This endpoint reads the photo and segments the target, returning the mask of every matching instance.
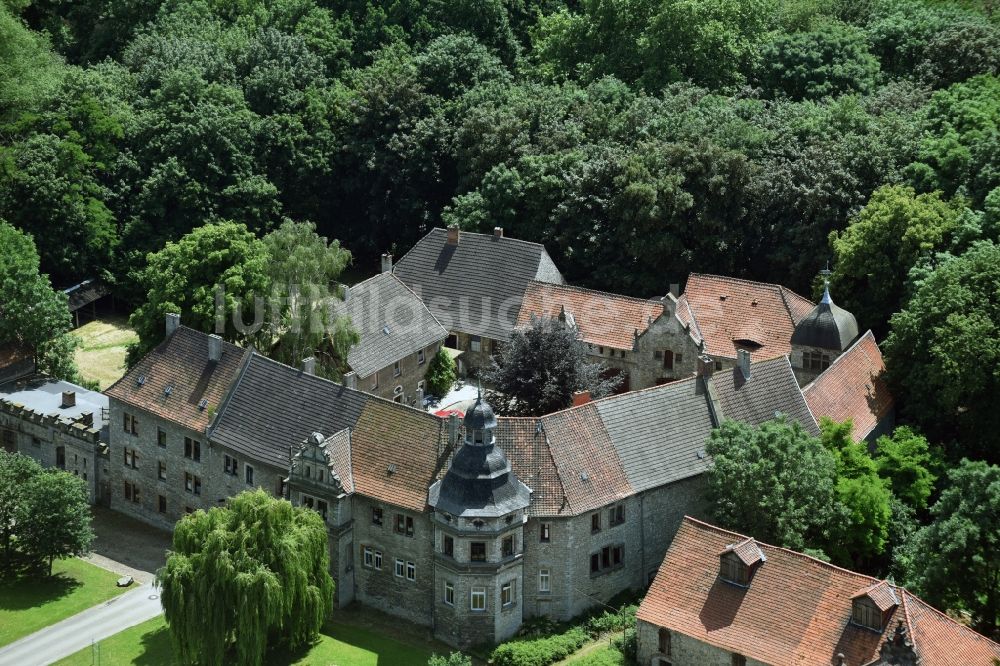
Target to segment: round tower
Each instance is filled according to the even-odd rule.
[[[499,642],[513,635],[522,623],[523,529],[530,500],[530,489],[517,479],[505,454],[496,442],[498,422],[489,404],[483,400],[480,392],[475,403],[465,416],[463,442],[454,454],[445,476],[430,487],[428,503],[432,508],[435,531],[435,634],[444,641],[462,647],[485,642]]]
[[[858,326],[854,315],[833,302],[827,283],[821,300],[808,315],[797,323],[791,339],[791,361],[800,385],[807,383],[817,376],[824,370],[858,338]]]

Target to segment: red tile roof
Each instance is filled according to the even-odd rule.
[[[851,599],[866,596],[883,612],[899,604],[900,602],[894,588],[886,581],[880,581],[861,590],[852,596]]]
[[[388,400],[372,398],[365,403],[351,436],[351,459],[355,492],[421,513],[426,507],[428,489],[443,472],[445,459],[443,444],[445,421],[430,414],[414,409],[402,408]]]
[[[532,316],[549,318],[558,316],[562,307],[573,318],[585,343],[632,351],[635,332],[643,333],[648,327],[650,322],[663,314],[663,303],[577,287],[536,282],[528,284],[518,316],[516,325],[520,327],[529,324]]]
[[[870,329],[812,382],[802,390],[811,411],[817,419],[826,416],[838,422],[852,419],[854,436],[857,441],[864,440],[893,409],[893,400],[884,378],[885,366],[881,353]]]
[[[213,362],[208,359],[208,335],[182,326],[141,360],[118,381],[105,391],[108,396],[193,430],[204,433],[211,416],[220,405],[249,351],[226,342],[222,343],[221,361]],[[204,409],[198,405],[202,399],[206,401]]]
[[[750,538],[746,539],[738,543],[727,545],[719,555],[730,552],[734,552],[744,564],[751,565],[763,560],[763,554],[754,539]]]
[[[727,546],[747,537],[685,517],[649,590],[638,611],[638,619],[694,638],[702,642],[773,666],[834,665],[837,653],[844,653],[846,666],[859,666],[876,661],[881,643],[891,637],[897,621],[905,622],[923,666],[988,666],[1000,653],[1000,646],[943,615],[900,587],[895,589],[900,602],[886,623],[886,628],[881,634],[851,624],[852,598],[861,590],[881,595],[882,581],[832,565],[794,551],[756,542],[766,557],[746,589],[724,582],[719,577],[719,553]]]
[[[677,312],[682,322],[691,324],[695,335],[705,341],[705,352],[711,356],[735,358],[738,343],[745,341],[759,346],[754,353],[760,358],[770,358],[791,353],[790,341],[796,324],[816,307],[814,303],[782,286],[720,276],[693,273],[689,277],[684,293],[679,300]]]

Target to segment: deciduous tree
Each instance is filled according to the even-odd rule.
[[[622,380],[617,376],[609,377],[603,376],[605,368],[600,364],[589,361],[576,329],[558,319],[534,318],[529,326],[513,332],[510,340],[484,374],[483,379],[491,388],[489,400],[498,413],[528,416],[544,415],[571,406],[574,391],[588,391],[595,398],[610,394]]]
[[[334,585],[329,573],[328,529],[319,514],[309,509],[294,506],[259,489],[238,494],[225,505],[185,516],[174,528],[173,545],[164,568],[158,574],[162,603],[175,652],[184,663],[260,665],[267,650],[279,646],[291,651],[313,640],[332,609]]]

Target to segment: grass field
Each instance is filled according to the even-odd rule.
[[[268,666],[424,666],[431,655],[425,647],[404,644],[368,629],[336,624],[325,626],[318,642],[308,649],[295,653],[273,653],[267,661]],[[102,666],[171,666],[177,664],[173,657],[165,619],[161,616],[131,628],[102,641],[97,648],[88,647],[58,662],[56,666],[91,666],[99,662]]]
[[[559,663],[574,666],[625,666],[626,662],[623,654],[617,649],[609,645],[607,639],[602,639],[600,642],[586,646],[577,653]]]
[[[70,558],[54,562],[52,578],[24,579],[9,583],[0,583],[0,647],[47,626],[105,601],[125,591],[115,585],[118,575],[75,558]]]
[[[127,324],[125,317],[110,317],[86,323],[72,333],[81,339],[82,344],[76,353],[76,361],[83,379],[97,381],[102,391],[120,378],[125,372],[124,365],[127,345],[138,340],[137,335]]]

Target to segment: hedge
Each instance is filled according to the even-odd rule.
[[[588,633],[581,628],[575,627],[564,633],[544,638],[510,641],[499,646],[492,652],[491,659],[494,666],[547,666],[563,659],[574,653],[588,641],[589,637]]]

